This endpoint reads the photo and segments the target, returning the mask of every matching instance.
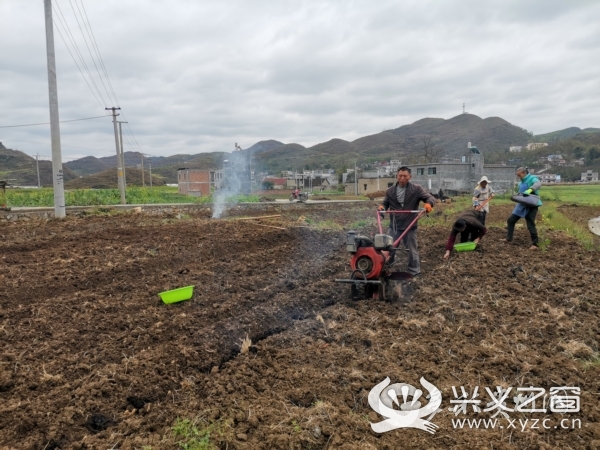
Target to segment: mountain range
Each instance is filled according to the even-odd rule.
[[[308,148],[296,143],[284,143],[274,140],[259,141],[245,150],[251,153],[256,170],[275,174],[282,170],[296,170],[322,168],[343,168],[353,166],[355,159],[359,164],[396,159],[409,164],[429,158],[445,157],[456,158],[465,152],[469,142],[478,147],[486,157],[486,162],[499,162],[509,158],[508,147],[516,145],[524,145],[530,142],[558,142],[585,134],[600,134],[600,128],[569,128],[536,136],[524,129],[498,117],[481,118],[472,114],[461,114],[450,119],[424,118],[413,123],[350,141],[335,138]],[[152,174],[161,177],[168,183],[177,183],[177,169],[183,167],[203,169],[221,167],[229,152],[213,152],[188,155],[180,154],[164,157],[144,157],[144,167],[147,171],[151,165]],[[35,159],[16,150],[6,149],[0,142],[0,178],[16,178],[15,184],[37,184]],[[116,156],[100,157],[89,156],[63,164],[65,181],[90,176],[116,168]],[[43,185],[51,185],[51,162],[40,160],[40,177]],[[140,167],[142,154],[135,152],[125,152],[125,167]]]

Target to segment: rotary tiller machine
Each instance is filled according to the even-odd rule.
[[[370,299],[368,298],[392,300],[398,299],[402,296],[400,283],[409,281],[414,277],[408,272],[391,271],[391,266],[396,258],[392,258],[405,235],[416,222],[427,213],[424,209],[416,210],[377,211],[379,233],[372,239],[366,236],[358,235],[353,231],[348,231],[346,248],[352,255],[350,263],[352,271],[350,279],[336,279],[335,282],[351,284],[351,295],[353,300]],[[393,237],[383,233],[381,220],[382,214],[415,214],[414,219],[402,234],[394,242]]]

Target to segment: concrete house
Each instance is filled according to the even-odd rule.
[[[439,164],[433,163],[425,164],[409,165],[412,172],[412,182],[423,186],[433,193],[437,193],[440,188],[447,195],[457,195],[471,193],[483,175],[487,176],[493,189],[498,193],[510,191],[514,188],[516,181],[515,173],[517,166],[511,166],[495,164],[484,164],[484,158],[480,151],[469,143],[466,155],[461,156],[461,162]]]
[[[411,170],[412,177],[411,182],[422,186],[432,193],[437,193],[441,188],[446,195],[454,196],[471,193],[483,175],[487,175],[493,189],[498,193],[503,193],[512,190],[516,183],[516,165],[484,164],[484,157],[477,148],[469,143],[466,154],[461,157],[460,162],[453,162],[418,164],[411,164],[407,165]],[[372,176],[363,176],[359,173],[357,186],[359,194],[367,194],[388,188],[396,182],[395,176],[387,178]],[[353,174],[346,178],[346,193],[353,194],[355,189]]]
[[[545,173],[541,173],[536,175],[541,182],[544,183],[560,183],[561,181],[561,175],[557,174]]]
[[[273,189],[278,190],[282,190],[286,188],[287,178],[283,177],[266,177],[263,179],[263,183],[267,182],[268,183],[269,182],[273,184]]]
[[[214,169],[212,170],[201,170],[195,169],[181,168],[177,170],[178,189],[178,193],[184,195],[199,196],[197,197],[210,196],[213,191],[220,188],[223,178],[223,171]]]
[[[582,173],[581,174],[581,181],[584,182],[598,181],[598,172],[592,172],[592,170],[587,170],[586,172]]]

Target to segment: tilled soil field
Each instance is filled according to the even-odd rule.
[[[373,449],[418,448],[600,448],[600,361],[598,357],[600,254],[584,250],[570,238],[554,232],[548,252],[528,252],[526,231],[518,228],[514,246],[500,243],[504,230],[493,227],[478,251],[454,255],[448,263],[441,259],[449,227],[421,226],[419,233],[423,274],[412,282],[411,296],[398,303],[349,300],[349,287],[332,281],[349,275],[344,230],[307,228],[306,222],[349,223],[372,216],[373,208],[362,205],[338,205],[327,207],[297,209],[261,226],[245,221],[154,217],[126,214],[7,224],[0,233],[0,340],[0,447],[19,449],[165,449],[173,448],[286,449],[358,448]],[[442,391],[441,409],[430,421],[438,427],[434,435],[416,428],[400,428],[378,435],[369,424],[385,420],[368,405],[369,391],[388,376],[392,383],[407,383],[426,392],[421,377]],[[475,388],[483,410],[499,387],[511,389],[505,399],[506,408],[515,409],[514,399],[520,387],[544,389],[535,407],[547,412],[491,411],[449,411],[463,386],[471,399]],[[579,387],[580,412],[550,412],[550,389],[557,387]],[[192,284],[196,286],[193,300],[165,306],[156,293]],[[456,426],[452,419],[490,419],[497,412],[495,428]],[[373,226],[362,231],[373,234]]]

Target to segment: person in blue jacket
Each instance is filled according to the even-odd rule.
[[[516,205],[511,215],[507,220],[507,236],[504,242],[512,242],[515,225],[519,219],[524,218],[526,222],[528,230],[531,236],[532,244],[528,249],[533,250],[538,249],[538,235],[535,220],[539,207],[543,203],[539,200],[537,206],[530,206],[519,203]],[[518,188],[518,192],[525,196],[532,194],[537,195],[542,184],[538,178],[529,173],[528,169],[521,167],[517,169],[516,174],[520,181]]]

